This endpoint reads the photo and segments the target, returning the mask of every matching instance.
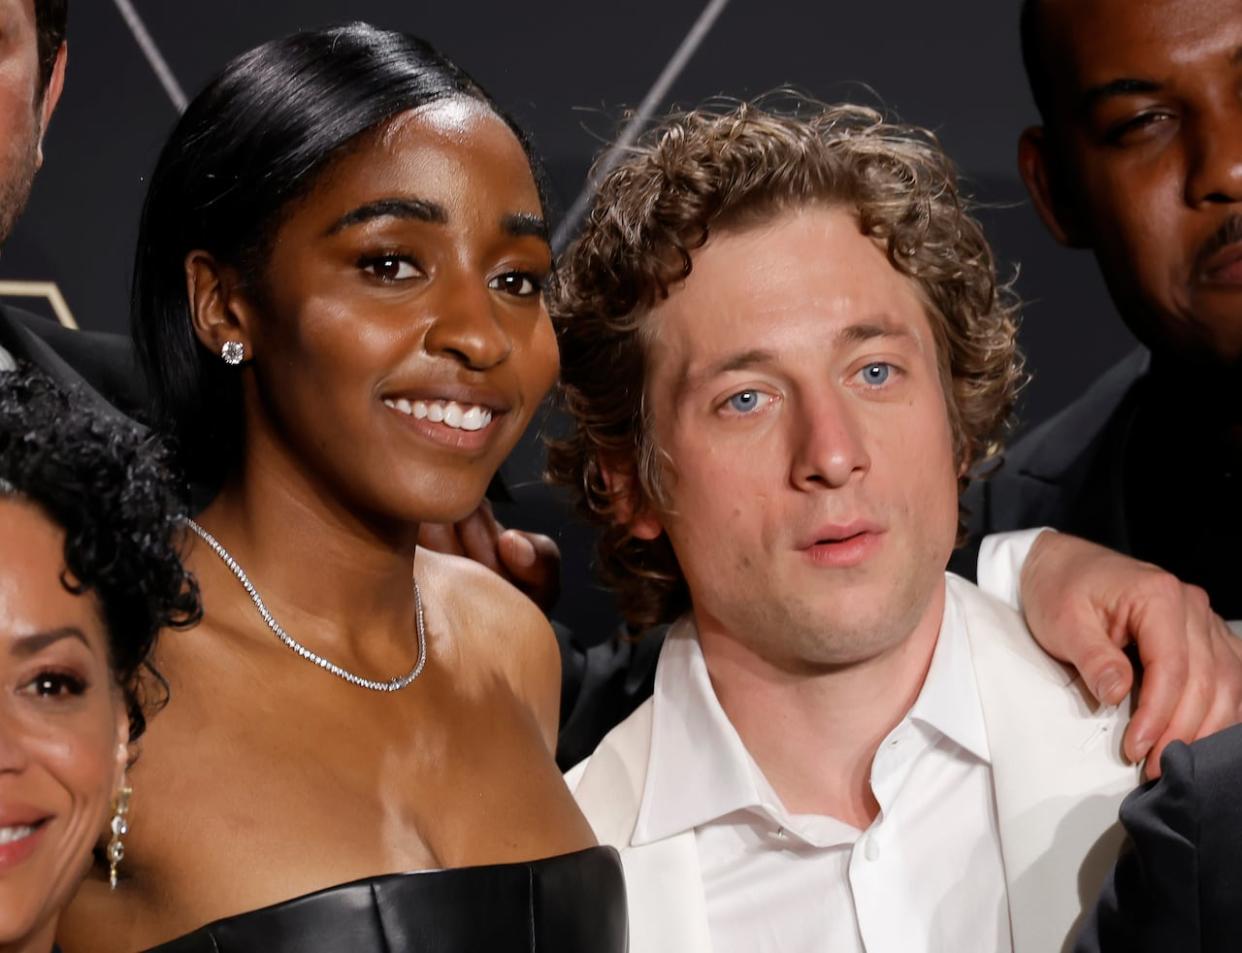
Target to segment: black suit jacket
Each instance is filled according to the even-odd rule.
[[[1075,948],[1075,953],[1150,953],[1197,951],[1204,953],[1232,953],[1242,948],[1242,726],[1236,726],[1190,745],[1172,743],[1162,756],[1162,778],[1129,795],[1121,808],[1121,820],[1130,838]]]
[[[955,553],[949,568],[968,578],[975,578],[978,550],[983,537],[991,533],[1046,526],[1083,537],[1123,553],[1131,554],[1131,541],[1125,518],[1121,471],[1124,443],[1136,409],[1139,384],[1150,366],[1150,354],[1140,348],[1112,367],[1076,401],[1021,439],[1005,453],[1003,463],[990,477],[973,482],[962,500],[969,513],[970,542]]]
[[[133,416],[140,416],[146,404],[146,388],[137,368],[129,338],[120,335],[73,330],[19,309],[0,305],[0,345],[15,358],[33,364],[67,389],[79,391],[87,399]]]

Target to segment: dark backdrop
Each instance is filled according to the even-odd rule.
[[[1006,270],[1021,266],[1017,286],[1027,303],[1021,339],[1036,377],[1023,398],[1024,427],[1056,411],[1134,344],[1117,320],[1089,257],[1057,248],[1038,223],[1015,171],[1016,136],[1035,116],[1021,69],[1017,31],[1018,0],[891,0],[879,4],[825,0],[716,0],[710,24],[700,0],[560,0],[427,2],[415,0],[72,0],[68,86],[46,142],[46,160],[26,214],[0,260],[0,278],[56,282],[81,327],[121,331],[125,328],[131,256],[146,174],[176,116],[175,91],[159,79],[141,39],[144,32],[177,86],[192,95],[226,59],[254,44],[291,30],[359,19],[425,35],[479,79],[531,132],[547,165],[561,212],[573,207],[594,154],[615,131],[622,108],[639,106],[680,49],[690,55],[658,105],[689,105],[717,93],[744,98],[789,83],[823,98],[882,103],[904,120],[934,127],[961,166],[976,197],[990,205],[983,217]],[[608,600],[589,588],[588,537],[545,495],[523,490],[540,472],[537,443],[529,438],[506,468],[522,506],[502,508],[503,518],[551,533],[562,541],[566,555],[566,595],[558,614],[586,633],[603,631],[610,612]]]

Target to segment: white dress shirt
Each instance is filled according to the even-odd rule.
[[[633,842],[636,847],[694,829],[714,953],[1009,953],[1011,946],[1007,899],[986,735],[973,666],[950,586],[941,631],[926,681],[912,709],[881,745],[872,766],[871,785],[881,812],[864,832],[831,817],[789,814],[751,757],[715,697],[692,622],[675,625],[663,649],[656,676],[650,763]]]
[[[0,346],[0,372],[11,371],[15,370],[17,365],[15,360],[9,352],[2,346]]]

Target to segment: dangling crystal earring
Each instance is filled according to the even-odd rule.
[[[243,343],[238,341],[227,341],[222,345],[221,352],[221,357],[227,365],[236,366],[242,362],[245,356],[245,347]]]
[[[132,789],[124,779],[114,798],[113,805],[113,815],[110,822],[111,837],[106,853],[109,864],[109,881],[111,889],[116,889],[118,868],[125,855],[123,838],[128,832],[127,816]]]

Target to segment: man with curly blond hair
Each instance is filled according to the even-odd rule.
[[[945,571],[960,530],[959,496],[973,468],[996,454],[1023,372],[1014,337],[1014,299],[997,278],[991,250],[960,196],[953,167],[929,132],[886,122],[872,110],[799,101],[786,111],[761,102],[675,115],[652,130],[602,182],[583,233],[565,258],[557,315],[569,433],[551,449],[550,471],[603,528],[601,564],[633,625],[672,622],[656,671],[654,697],[611,733],[568,779],[600,839],[622,850],[631,904],[631,950],[689,953],[1059,949],[1115,855],[1115,808],[1139,778],[1120,753],[1124,717],[1115,709],[1096,711],[1065,670],[1038,651],[1016,611]]]

